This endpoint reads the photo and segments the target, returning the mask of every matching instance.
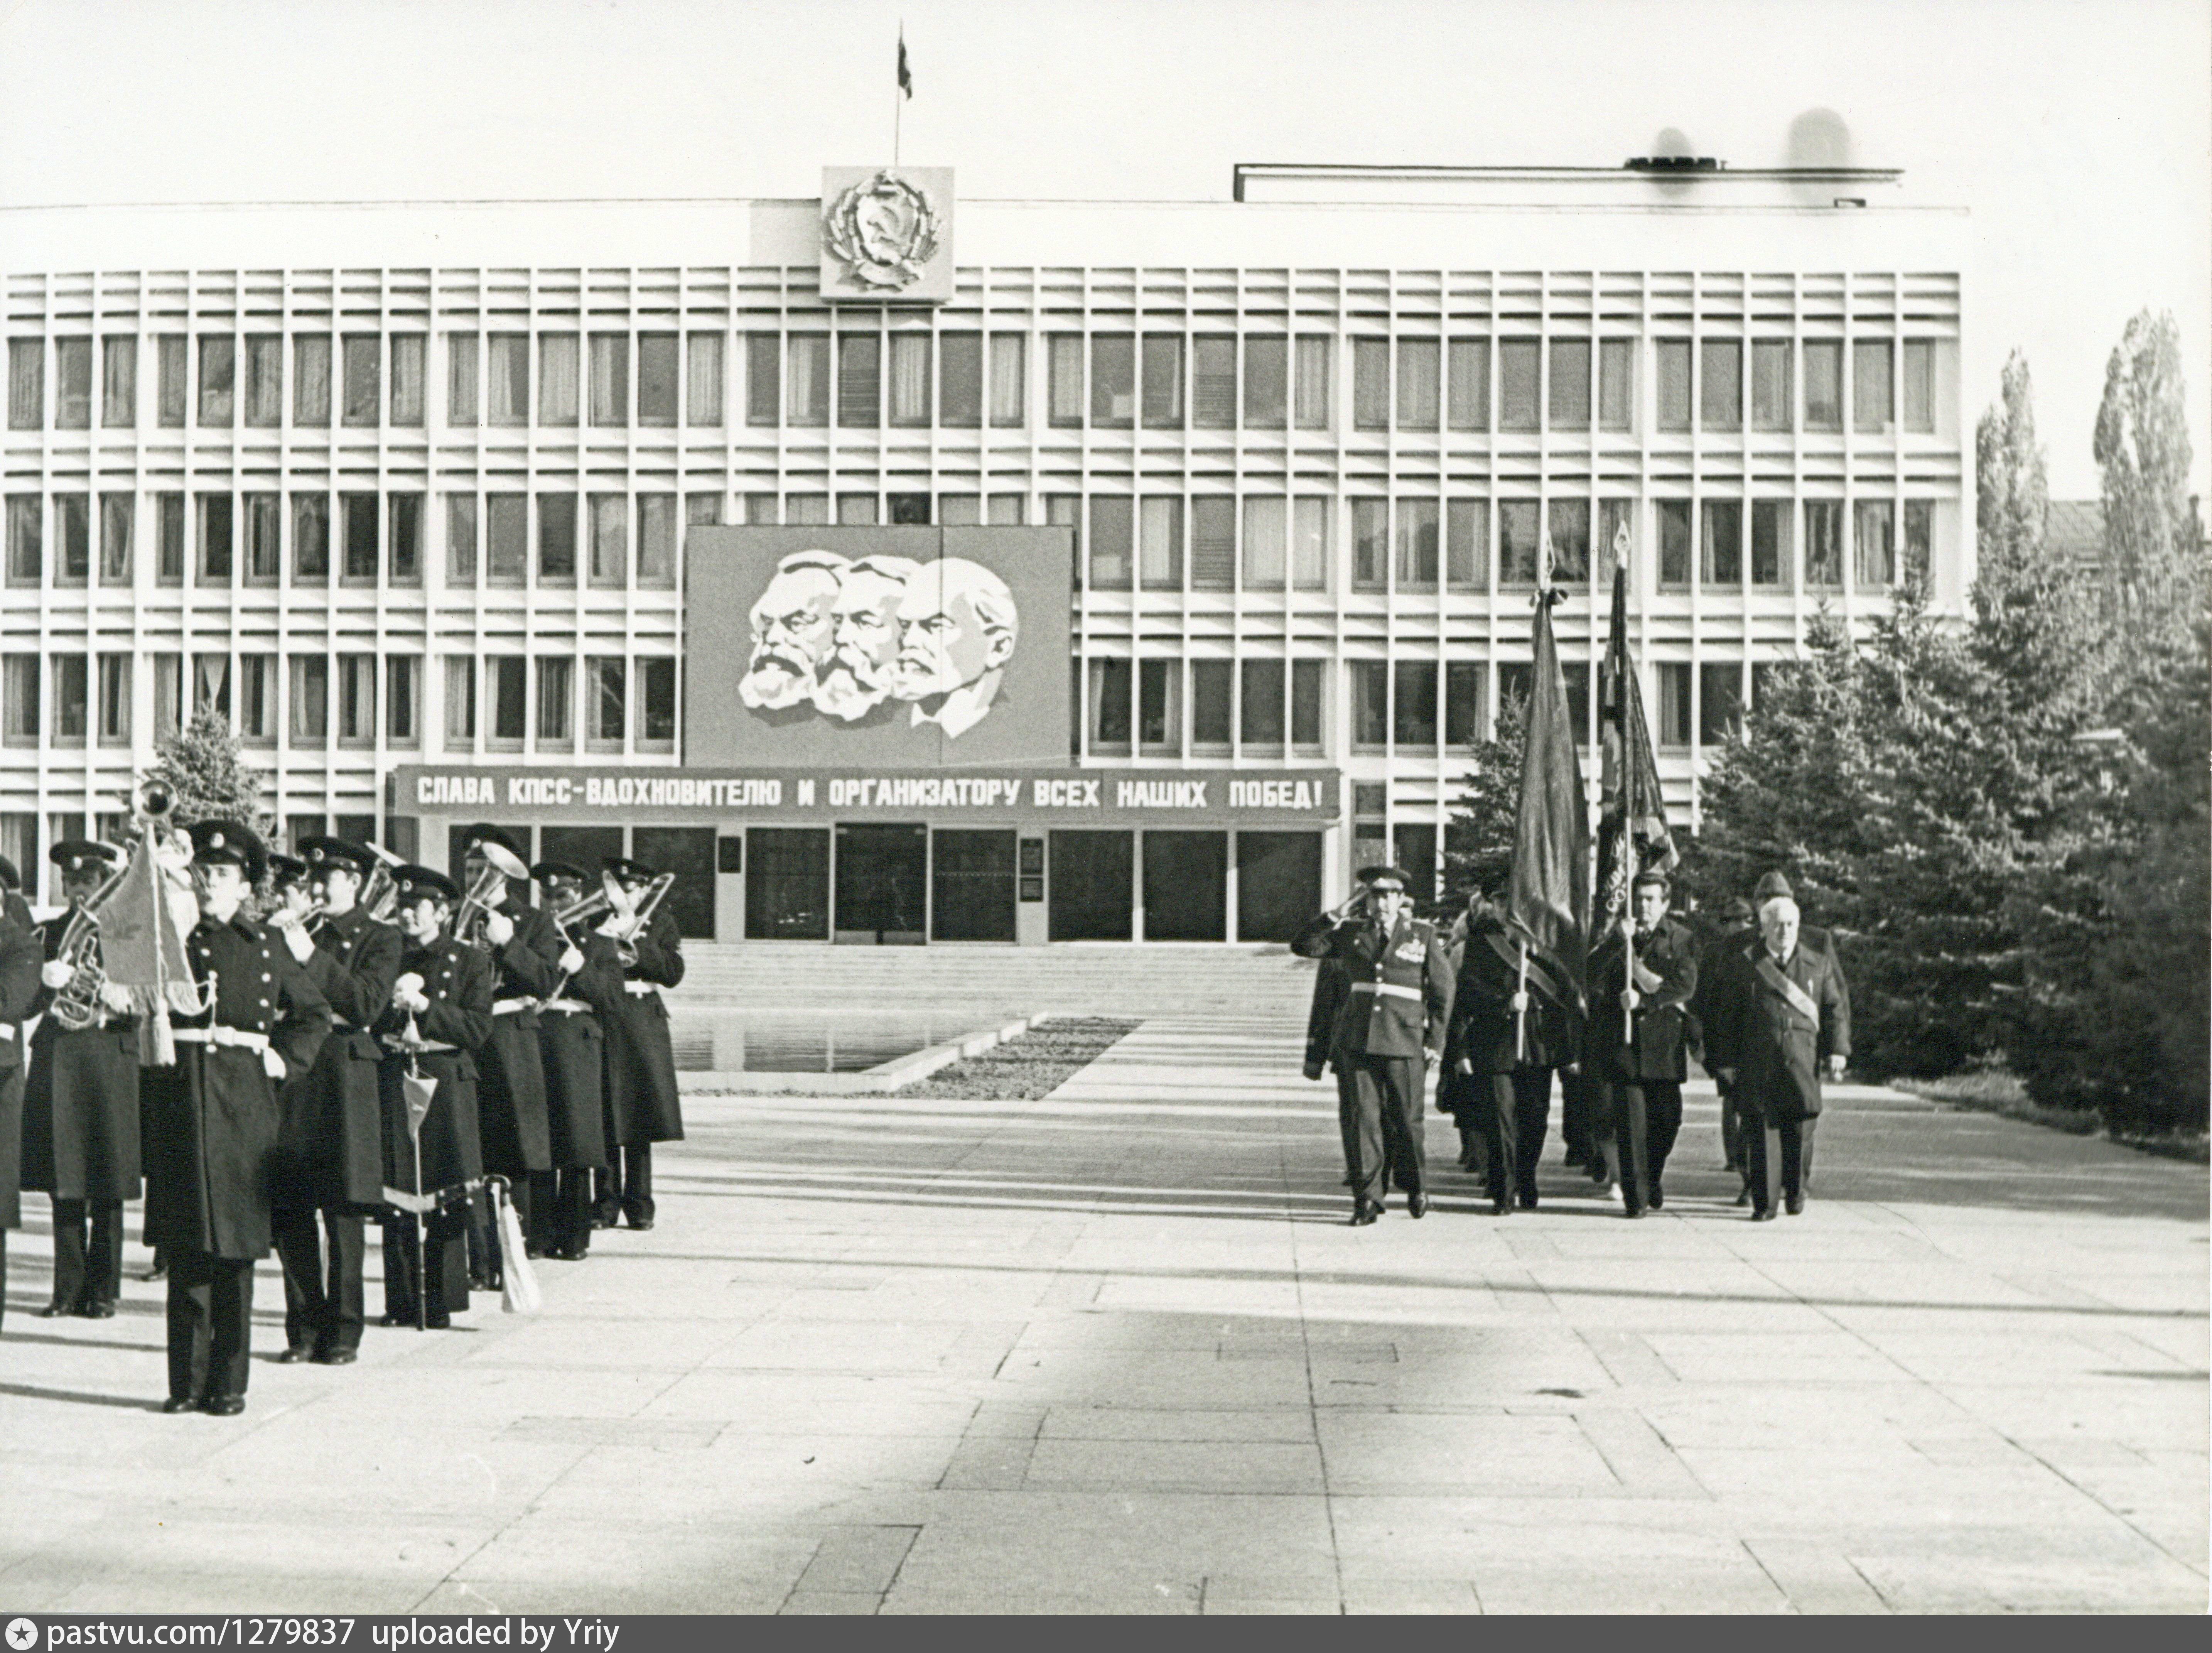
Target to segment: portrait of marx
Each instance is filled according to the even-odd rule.
[[[743,704],[757,711],[783,710],[814,701],[821,672],[834,650],[836,623],[833,610],[849,563],[847,558],[827,550],[805,550],[783,557],[750,610],[751,656],[738,690]]]

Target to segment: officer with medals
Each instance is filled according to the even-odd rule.
[[[380,1066],[385,1182],[392,1189],[416,1196],[438,1196],[434,1210],[385,1218],[386,1324],[447,1328],[453,1313],[467,1310],[470,1283],[466,1259],[469,1190],[483,1175],[478,1127],[476,1051],[493,1036],[494,966],[485,951],[454,940],[448,929],[462,893],[447,876],[418,864],[394,869],[403,947],[391,1000],[374,1029],[386,1053]],[[410,1128],[410,1077],[430,1080],[428,1108],[418,1126]]]
[[[35,1001],[42,992],[40,973],[43,945],[21,897],[11,895],[0,903],[0,1280],[6,1276],[6,1232],[21,1225],[20,1176],[25,1080],[25,1043],[21,1024],[34,1012]],[[4,1322],[4,1291],[0,1291],[0,1322]]]
[[[680,985],[684,971],[678,928],[665,903],[644,915],[642,896],[657,876],[653,870],[628,858],[612,857],[603,861],[604,877],[623,897],[599,930],[616,943],[623,977],[623,999],[601,1015],[605,1038],[605,1109],[611,1169],[600,1180],[594,1220],[597,1226],[612,1227],[618,1214],[635,1231],[652,1229],[656,1216],[652,1188],[652,1144],[683,1139],[684,1131],[667,1012],[659,990]]]
[[[1315,918],[1291,944],[1297,956],[1337,961],[1345,974],[1345,993],[1331,1036],[1330,1057],[1338,1076],[1340,1127],[1354,1202],[1352,1225],[1371,1225],[1383,1209],[1387,1176],[1408,1194],[1408,1214],[1419,1218],[1427,1212],[1423,1137],[1425,1070],[1440,1051],[1450,1010],[1454,974],[1435,928],[1413,916],[1407,876],[1399,868],[1377,866],[1360,871],[1358,890],[1343,904]]]
[[[84,916],[88,904],[112,875],[120,854],[112,845],[72,839],[55,845],[49,856],[58,868],[68,910],[43,927],[41,990],[33,1009],[42,1018],[31,1044],[23,1110],[21,1187],[46,1192],[52,1199],[54,1237],[53,1291],[43,1315],[110,1318],[120,1297],[124,1203],[138,1199],[142,1186],[138,1027],[130,995],[104,979],[99,933]],[[62,950],[74,924],[81,933],[70,957]],[[55,1013],[57,996],[70,994],[63,1014]]]
[[[605,1117],[605,1036],[599,1017],[623,1010],[623,972],[613,939],[581,927],[566,933],[556,989],[539,1003],[538,1035],[546,1088],[552,1171],[539,1174],[531,1202],[533,1246],[558,1260],[581,1261],[587,1253],[592,1226],[594,1174],[610,1170]],[[584,900],[588,875],[569,863],[548,860],[530,869],[544,894],[546,910],[556,915]]]
[[[495,973],[492,1035],[476,1054],[478,1075],[477,1096],[484,1171],[506,1178],[520,1225],[527,1235],[532,1229],[531,1202],[533,1180],[552,1170],[547,1091],[540,1048],[538,1002],[557,982],[563,947],[547,913],[520,902],[511,884],[502,878],[474,934],[461,939],[480,943],[488,951]],[[465,830],[462,888],[473,890],[491,866],[484,846],[494,843],[520,865],[525,861],[514,838],[495,826],[479,823]],[[496,1225],[491,1222],[489,1194],[479,1194],[472,1202],[473,1252],[483,1255],[487,1266],[471,1271],[489,1290],[498,1285]]]
[[[1527,955],[1524,988],[1522,950],[1494,901],[1485,915],[1470,925],[1455,1002],[1455,1047],[1468,1076],[1489,1079],[1492,1105],[1487,1121],[1492,1209],[1500,1217],[1514,1207],[1534,1211],[1540,1203],[1537,1172],[1548,1129],[1553,1072],[1577,1069],[1583,1024],[1579,997],[1538,955]]]
[[[246,898],[265,872],[265,852],[255,834],[234,822],[204,821],[189,827],[200,915],[184,947],[204,1008],[195,1014],[173,1013],[175,1063],[142,1071],[148,1239],[167,1255],[168,1411],[234,1415],[245,1409],[254,1264],[271,1249],[270,1181],[280,1129],[276,1087],[291,1074],[312,1068],[328,1033],[330,1007],[274,931],[246,916]]]
[[[1801,931],[1800,912],[1785,877],[1770,872],[1756,890],[1759,938],[1729,960],[1729,975],[1717,995],[1713,1025],[1707,1029],[1708,1059],[1733,1087],[1747,1132],[1754,1220],[1773,1220],[1778,1197],[1792,1215],[1802,1212],[1810,1177],[1814,1133],[1822,1103],[1821,1079],[1841,1079],[1850,1053],[1850,1006],[1847,983],[1825,932]]]
[[[387,1007],[399,967],[401,940],[398,929],[370,918],[358,901],[376,860],[368,848],[335,837],[311,836],[300,842],[301,877],[280,885],[281,908],[272,917],[294,958],[307,970],[331,1006],[334,1026],[314,1065],[283,1086],[276,1237],[286,1290],[287,1360],[344,1365],[356,1359],[365,1325],[365,1217],[383,1206],[384,1171],[380,1087],[380,1049],[371,1030]]]
[[[1698,984],[1697,943],[1687,928],[1667,916],[1671,887],[1664,873],[1649,870],[1635,878],[1622,926],[1601,937],[1589,963],[1592,1002],[1587,1065],[1604,1089],[1626,1214],[1632,1218],[1663,1206],[1663,1172],[1682,1122],[1681,1085],[1686,1074],[1687,1005]]]

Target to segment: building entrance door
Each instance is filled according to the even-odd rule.
[[[835,941],[841,944],[921,945],[927,933],[927,830],[924,825],[884,824],[839,824],[836,829]]]

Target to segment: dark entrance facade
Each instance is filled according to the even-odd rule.
[[[834,940],[841,944],[921,945],[927,938],[927,899],[929,851],[928,830],[925,824],[841,823],[836,827]]]

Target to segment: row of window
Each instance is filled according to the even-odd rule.
[[[1092,659],[1086,663],[1087,751],[1093,756],[1325,757],[1324,688],[1328,663],[1317,659]],[[1403,659],[1346,662],[1351,749],[1354,754],[1434,755],[1439,749],[1464,750],[1490,737],[1496,713],[1489,696],[1492,670],[1486,662]],[[1702,663],[1662,662],[1654,665],[1653,738],[1663,750],[1687,749],[1694,726],[1703,744],[1717,744],[1741,728],[1745,689],[1741,660]],[[1591,665],[1586,661],[1563,663],[1571,718],[1590,744],[1595,741],[1590,696]],[[1498,708],[1528,695],[1533,668],[1528,662],[1504,662],[1495,668]],[[1751,666],[1754,690],[1767,668]]]
[[[1046,495],[1046,521],[1079,529],[1078,568],[1092,590],[1319,592],[1334,588],[1336,499],[1328,495]],[[1349,500],[1350,591],[1419,593],[1534,586],[1544,569],[1563,584],[1606,579],[1620,532],[1637,543],[1635,500],[1555,498]],[[674,589],[680,526],[720,522],[720,493],[592,493],[457,492],[443,495],[447,586],[488,586]],[[362,583],[419,586],[423,575],[425,495],[341,492],[331,493],[223,492],[192,495],[197,585]],[[1838,500],[1679,500],[1651,501],[1660,588],[1844,589],[1847,502]],[[59,493],[50,497],[55,583],[130,586],[135,580],[136,495],[112,492],[94,495]],[[1887,590],[1905,572],[1925,574],[1931,564],[1936,501],[1860,499],[1848,503],[1850,588]],[[6,497],[6,581],[36,586],[45,579],[48,526],[40,495]],[[186,562],[185,495],[153,494],[157,580],[181,584]],[[828,523],[830,495],[783,495],[781,515],[790,523]],[[982,521],[985,496],[947,494],[936,499],[938,521]],[[836,496],[839,524],[875,524],[879,497],[871,491]],[[890,495],[892,522],[929,522],[930,495]],[[1021,522],[1025,495],[988,495],[988,520]],[[745,495],[747,521],[775,521],[778,495]]]
[[[1056,428],[1329,430],[1335,337],[1094,331],[1047,334],[1047,422]],[[1018,331],[751,332],[741,336],[744,423],[761,428],[1019,428],[1027,424],[1027,335]],[[1352,338],[1352,428],[1363,432],[1632,433],[1638,426],[1638,338]],[[1744,431],[1775,433],[1843,431],[1880,435],[1936,430],[1938,340],[1857,339],[1842,340],[1710,337],[1650,340],[1654,427],[1662,433]],[[446,333],[447,422],[451,427],[629,428],[724,425],[726,338],[719,331]],[[283,333],[199,336],[196,385],[188,381],[188,335],[155,336],[156,425],[207,428],[328,428],[423,427],[427,334],[293,334]],[[53,338],[54,428],[89,428],[94,394],[93,337]],[[137,336],[99,339],[100,425],[129,429],[140,422]],[[47,339],[9,341],[9,428],[45,428]]]
[[[281,718],[291,749],[399,747],[421,746],[422,656],[385,653],[155,653],[143,656],[153,679],[154,737],[158,740],[177,731],[185,703],[216,709],[249,744],[275,744]],[[445,744],[448,750],[474,749],[480,730],[492,750],[519,750],[528,738],[541,750],[574,750],[580,716],[586,750],[672,751],[676,721],[676,662],[673,659],[587,656],[580,663],[584,703],[577,705],[580,661],[568,656],[465,655],[445,658]],[[0,735],[9,745],[131,745],[133,737],[133,654],[104,653],[0,655]]]

